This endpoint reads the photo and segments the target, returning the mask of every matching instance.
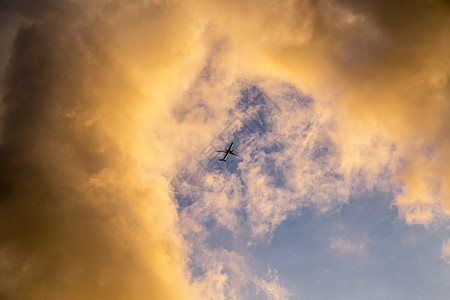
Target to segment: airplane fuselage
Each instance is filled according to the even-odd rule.
[[[226,161],[227,156],[228,158],[229,152],[226,152],[222,160],[225,161]]]

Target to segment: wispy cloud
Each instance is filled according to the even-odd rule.
[[[356,254],[357,257],[363,257],[367,255],[367,238],[363,239],[356,237],[340,237],[336,238],[332,238],[331,241],[330,247],[340,255],[351,255],[353,258]]]
[[[279,283],[279,279],[277,271],[273,270],[269,266],[266,276],[263,278],[258,278],[255,282],[257,289],[262,290],[268,297],[268,299],[279,300],[288,299],[292,294],[285,288]],[[296,297],[300,297],[297,294]]]
[[[450,240],[447,240],[447,241],[443,243],[442,248],[442,259],[444,260],[448,263],[450,263]]]

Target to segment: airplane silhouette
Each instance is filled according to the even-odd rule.
[[[237,154],[232,150],[231,149],[234,143],[232,142],[229,147],[228,149],[216,151],[216,152],[220,152],[225,153],[224,157],[221,159],[218,160],[221,161],[227,162],[227,160],[226,159],[229,154],[231,154],[235,156],[237,156]]]

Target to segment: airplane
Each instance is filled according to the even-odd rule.
[[[218,160],[221,161],[227,162],[227,160],[226,159],[229,154],[231,154],[235,156],[237,156],[237,154],[232,150],[231,149],[234,143],[232,142],[229,147],[228,149],[216,151],[217,152],[221,152],[225,153],[224,157],[221,159]]]

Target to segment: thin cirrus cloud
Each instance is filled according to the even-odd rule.
[[[410,224],[427,224],[450,215],[449,130],[449,7],[445,1],[407,1],[362,3],[358,1],[261,1],[138,1],[10,1],[1,4],[1,116],[0,181],[1,193],[0,244],[1,265],[0,296],[10,299],[22,299],[37,295],[49,299],[109,298],[114,299],[181,299],[239,297],[259,292],[276,299],[290,297],[274,271],[255,266],[250,254],[254,245],[270,241],[276,229],[290,216],[300,215],[302,207],[315,206],[320,214],[340,207],[353,193],[369,189],[394,190],[399,214]],[[196,202],[180,211],[167,191],[168,180],[183,171],[197,172],[197,161],[190,156],[213,140],[235,118],[239,120],[236,131],[245,129],[245,122],[260,113],[254,103],[243,113],[241,92],[253,84],[279,107],[258,115],[266,120],[266,128],[246,135],[252,142],[230,173],[212,173],[199,175],[205,182]],[[352,249],[348,241],[336,239],[336,249]],[[190,263],[201,267],[197,275],[191,267]],[[223,234],[223,241],[214,238],[214,232]]]
[[[450,240],[446,240],[448,241],[444,242],[441,249],[442,249],[442,258],[448,263],[450,263]]]
[[[348,255],[365,256],[366,254],[367,248],[366,244],[367,242],[365,240],[348,238],[338,237],[340,238],[332,238],[330,247],[339,254],[344,255]]]

